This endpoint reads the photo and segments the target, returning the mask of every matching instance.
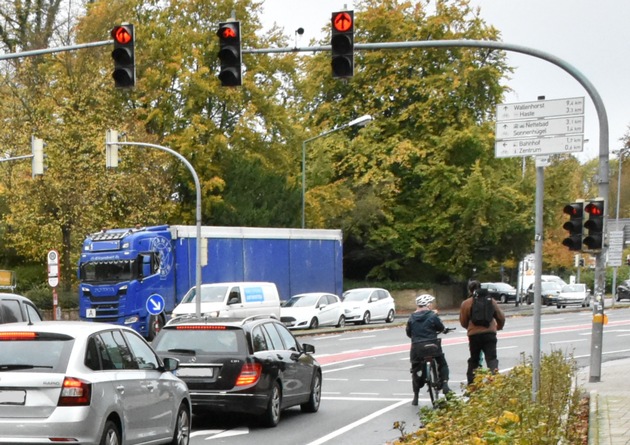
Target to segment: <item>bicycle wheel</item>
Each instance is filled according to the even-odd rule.
[[[426,382],[431,402],[435,406],[438,400],[440,392],[440,384],[439,377],[437,371],[437,365],[434,359],[425,363],[425,370]]]

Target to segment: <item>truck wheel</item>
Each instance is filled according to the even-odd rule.
[[[148,341],[152,341],[160,330],[161,330],[164,325],[164,320],[161,314],[159,315],[151,315],[149,322],[149,326]]]
[[[341,328],[345,327],[345,316],[343,315],[341,315],[336,326],[336,327]]]
[[[361,323],[361,324],[365,325],[369,324],[371,319],[371,315],[370,315],[369,311],[366,311],[363,316]]]
[[[319,327],[319,323],[317,318],[315,317],[314,316],[310,323],[309,328],[310,329],[316,329]]]

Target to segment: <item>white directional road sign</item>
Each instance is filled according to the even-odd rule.
[[[499,158],[554,154],[580,152],[583,150],[583,134],[576,134],[576,135],[552,137],[527,139],[503,140],[497,140],[495,143],[495,157]]]
[[[624,239],[624,234],[623,230],[619,231],[610,231],[608,234],[609,247],[607,252],[608,256],[607,262],[609,266],[613,267],[617,267],[622,266],[622,258]]]
[[[504,121],[496,123],[496,140],[517,139],[539,137],[543,137],[555,135],[566,135],[570,134],[583,133],[584,129],[584,116],[570,116],[566,117],[545,119],[521,120],[508,122]]]
[[[497,121],[502,121],[532,119],[543,118],[557,116],[580,115],[584,114],[584,97],[570,98],[517,103],[505,104],[498,104],[496,111]]]

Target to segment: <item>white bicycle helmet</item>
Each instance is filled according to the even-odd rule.
[[[416,297],[416,305],[420,307],[426,306],[435,301],[435,297],[431,295],[427,294],[423,294]]]

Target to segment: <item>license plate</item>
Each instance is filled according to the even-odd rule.
[[[0,390],[0,405],[24,405],[25,403],[26,391],[22,390]]]
[[[209,367],[181,367],[177,369],[177,377],[213,377],[214,371],[213,373],[213,368]]]

